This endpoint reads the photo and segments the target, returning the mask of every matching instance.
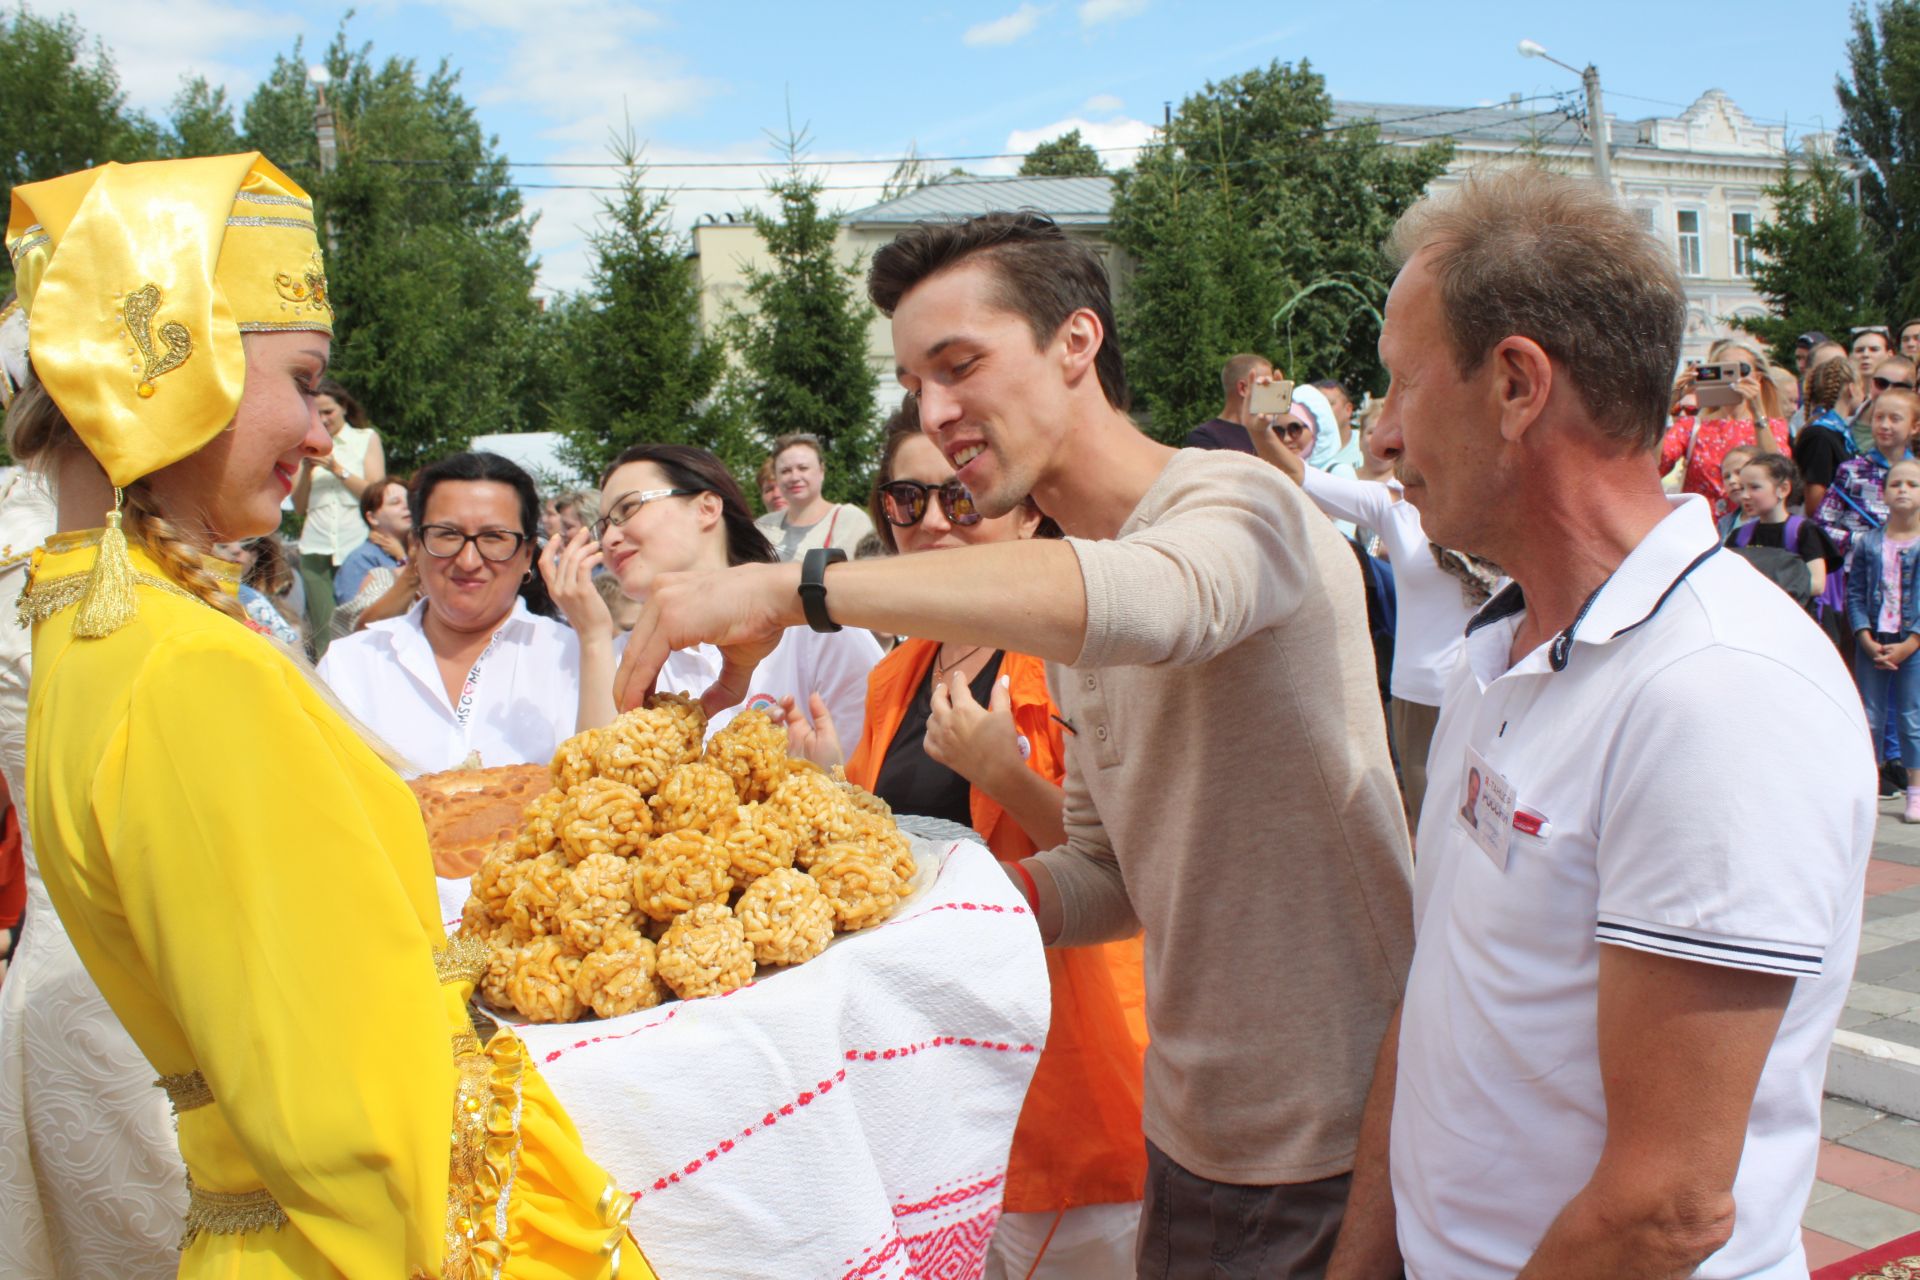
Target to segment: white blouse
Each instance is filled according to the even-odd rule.
[[[805,627],[788,628],[775,650],[755,668],[747,698],[739,705],[715,715],[708,724],[709,735],[723,727],[746,708],[764,709],[791,695],[805,713],[810,693],[819,693],[827,705],[848,758],[857,744],[849,735],[858,735],[863,724],[869,673],[884,655],[869,630],[853,628],[822,634]],[[721,668],[720,652],[713,646],[704,644],[671,654],[657,682],[660,690],[699,696],[713,683]]]
[[[580,682],[579,644],[575,632],[560,623],[531,613],[520,599],[470,673],[460,697],[450,702],[423,625],[425,600],[400,618],[380,622],[331,643],[317,672],[354,716],[422,773],[462,767],[476,752],[481,766],[549,762],[560,742],[573,735],[577,720]]]
[[[340,477],[318,466],[312,471],[309,497],[300,543],[302,555],[327,555],[336,567],[368,537],[368,528],[359,511],[359,502]],[[333,454],[345,471],[356,477],[364,476],[369,452],[376,433],[371,429],[345,425],[334,438]]]

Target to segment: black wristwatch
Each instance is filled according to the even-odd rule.
[[[829,565],[844,562],[848,559],[846,552],[838,548],[816,548],[805,553],[802,562],[802,577],[798,590],[809,627],[816,632],[836,632],[842,629],[828,614],[824,573]]]

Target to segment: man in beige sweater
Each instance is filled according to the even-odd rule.
[[[1373,1057],[1401,991],[1411,949],[1408,844],[1384,736],[1360,587],[1339,536],[1284,477],[1251,457],[1165,448],[1133,426],[1104,273],[1092,253],[1040,218],[996,214],[962,224],[913,228],[876,256],[869,291],[892,320],[901,383],[919,398],[920,421],[987,514],[1004,514],[1030,494],[1070,537],[841,564],[819,551],[804,565],[763,565],[659,581],[629,645],[615,692],[623,707],[638,702],[672,649],[713,641],[727,660],[708,702],[728,706],[785,627],[850,625],[1037,654],[1054,663],[1053,690],[1069,723],[1064,844],[1014,867],[1048,944],[1081,945],[1145,933],[1148,1026],[1145,1124],[1150,1163],[1138,1258],[1140,1276],[1319,1276],[1342,1214]]]

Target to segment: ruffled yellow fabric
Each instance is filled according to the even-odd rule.
[[[424,828],[410,791],[331,709],[295,666],[244,626],[199,602],[141,584],[138,617],[105,639],[75,643],[72,608],[53,612],[35,627],[26,808],[51,894],[89,970],[159,1076],[201,1075],[213,1102],[180,1112],[180,1146],[195,1187],[213,1197],[269,1196],[286,1218],[278,1229],[199,1233],[182,1254],[181,1276],[279,1280],[283,1277],[509,1277],[520,1280],[611,1276],[618,1248],[621,1280],[652,1276],[616,1213],[623,1205],[515,1038],[500,1032],[479,1052],[466,1015],[471,979],[441,931]],[[72,539],[38,559],[36,582],[87,574],[96,549]],[[460,1113],[484,1119],[462,1166]],[[137,574],[162,575],[137,545],[131,553]],[[448,1230],[464,1216],[470,1229],[451,1247]]]

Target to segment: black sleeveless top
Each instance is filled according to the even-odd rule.
[[[881,761],[873,791],[897,813],[932,817],[970,826],[970,785],[965,778],[927,756],[923,745],[930,715],[934,675],[930,665]],[[982,706],[987,705],[1004,656],[997,651],[970,684],[972,695]]]

